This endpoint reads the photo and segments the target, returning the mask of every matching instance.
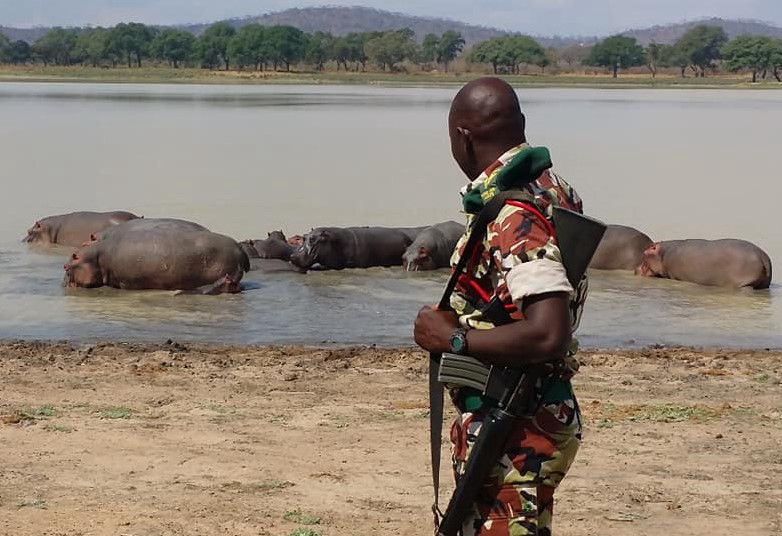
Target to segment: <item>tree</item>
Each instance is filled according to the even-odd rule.
[[[764,72],[773,67],[772,58],[774,51],[774,39],[764,36],[741,35],[737,37],[722,48],[721,55],[728,70],[735,72],[746,69],[752,73],[752,83],[756,82],[758,72]]]
[[[267,29],[260,24],[254,23],[243,26],[229,42],[227,50],[227,53],[239,67],[241,69],[247,66],[254,66],[256,70],[263,70],[266,62],[270,59],[271,53],[267,36]]]
[[[11,44],[8,38],[4,34],[0,33],[0,63],[6,62],[10,61],[10,54]]]
[[[436,48],[436,61],[443,64],[445,72],[448,72],[448,64],[452,61],[461,53],[465,45],[465,41],[461,34],[452,30],[450,30],[443,33],[438,40]]]
[[[771,49],[770,64],[774,77],[778,82],[782,82],[782,40],[778,39],[774,39],[770,46]]]
[[[195,46],[195,37],[190,33],[185,31],[173,29],[166,29],[156,36],[151,44],[150,48],[154,56],[160,59],[167,60],[174,68],[178,68],[180,63],[185,61],[193,57]]]
[[[509,55],[508,49],[505,45],[504,38],[494,38],[479,43],[472,49],[471,60],[478,63],[487,63],[492,65],[494,75],[499,73],[498,66],[507,64]]]
[[[8,61],[14,64],[24,64],[30,61],[32,57],[32,53],[31,46],[26,41],[18,40],[9,45],[7,61]]]
[[[208,28],[197,40],[196,51],[203,67],[213,69],[218,68],[222,63],[227,71],[230,67],[230,56],[228,52],[229,43],[236,33],[236,29],[228,23],[216,23]]]
[[[126,57],[128,68],[132,67],[132,61],[135,57],[137,67],[142,67],[142,58],[150,55],[150,46],[156,35],[156,30],[141,23],[136,23],[120,23],[111,29],[108,48],[114,53],[121,57]]]
[[[564,48],[559,51],[559,55],[561,60],[567,63],[568,67],[572,68],[575,65],[583,63],[588,58],[591,48],[582,44],[575,44]]]
[[[334,58],[335,45],[336,41],[333,35],[329,33],[319,32],[310,35],[307,43],[305,56],[307,61],[313,65],[318,70],[323,70],[325,63]]]
[[[645,51],[646,64],[650,71],[654,79],[657,73],[658,67],[660,63],[663,49],[663,45],[653,42],[648,45]]]
[[[409,30],[405,29],[403,30],[385,32],[367,41],[364,48],[367,56],[374,61],[385,71],[387,66],[393,72],[396,68],[396,64],[415,55],[415,45]]]
[[[721,27],[704,25],[699,25],[687,31],[674,45],[679,50],[683,58],[687,59],[691,68],[696,76],[705,77],[707,69],[714,67],[714,62],[720,58],[720,50],[728,41],[727,35]]]
[[[613,77],[617,78],[619,69],[625,69],[644,64],[644,50],[637,42],[635,38],[619,35],[609,37],[595,45],[592,49],[589,56],[586,61],[590,65],[605,67],[612,69]]]
[[[105,60],[112,59],[112,63],[116,63],[116,57],[111,58],[111,50],[109,46],[110,36],[110,30],[103,28],[96,28],[87,30],[81,32],[78,37],[74,49],[74,56],[78,58],[80,62],[87,62],[96,67]]]
[[[438,53],[438,48],[440,43],[440,39],[435,33],[430,33],[425,35],[422,43],[418,50],[417,58],[417,62],[423,66],[437,61]]]
[[[676,45],[661,45],[660,52],[659,66],[664,67],[675,67],[680,69],[681,75],[682,78],[686,78],[686,70],[689,64],[689,60],[685,53]]]
[[[43,62],[46,65],[53,63],[57,65],[67,65],[71,64],[73,51],[77,40],[77,33],[73,30],[60,28],[59,26],[50,30],[36,41],[33,47],[34,52]]]
[[[268,41],[269,49],[271,56],[270,58],[274,65],[275,71],[280,63],[285,65],[286,71],[290,71],[290,65],[301,60],[304,56],[306,48],[306,36],[302,31],[294,27],[281,25],[268,28],[266,36]]]

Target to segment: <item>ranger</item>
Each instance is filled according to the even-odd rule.
[[[415,341],[429,352],[472,357],[493,370],[536,370],[536,374],[527,377],[530,402],[521,414],[514,417],[496,457],[475,490],[467,490],[471,501],[467,512],[457,512],[462,536],[551,535],[554,492],[573,462],[581,440],[581,418],[570,380],[577,367],[573,334],[578,325],[586,296],[587,282],[582,270],[574,280],[564,265],[555,214],[562,208],[581,214],[583,205],[575,190],[553,171],[548,149],[527,144],[525,122],[516,93],[506,82],[496,78],[482,78],[465,85],[454,98],[449,115],[449,131],[453,157],[470,181],[461,191],[468,226],[452,257],[455,288],[446,307],[422,307],[415,322]],[[457,481],[466,480],[465,472],[481,430],[500,402],[487,391],[469,383],[448,383],[449,393],[460,414],[451,430],[453,468]],[[475,251],[467,251],[471,233],[479,223],[479,214],[492,205],[498,205],[476,243]],[[432,435],[437,457],[432,463],[436,474],[439,464],[439,430]]]

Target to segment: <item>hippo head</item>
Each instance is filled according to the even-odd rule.
[[[39,220],[29,229],[27,231],[27,235],[23,240],[23,242],[30,243],[52,243],[51,231],[50,227],[45,220]]]
[[[332,230],[327,228],[320,228],[313,230],[305,236],[303,245],[297,249],[291,254],[290,261],[299,268],[308,269],[317,264],[334,269],[346,268],[346,260],[341,243],[340,236]]]
[[[663,251],[661,243],[657,242],[647,248],[643,253],[641,265],[635,270],[636,275],[639,275],[647,277],[666,277],[667,275],[664,265],[663,258]]]
[[[97,261],[97,254],[95,254],[94,248],[84,248],[72,254],[71,258],[64,266],[65,271],[64,286],[69,287],[76,287],[93,288],[103,286],[103,275]]]
[[[434,260],[432,259],[429,248],[425,246],[421,246],[416,249],[414,248],[410,248],[403,254],[403,265],[407,271],[432,270],[437,268]]]
[[[273,231],[269,233],[267,233],[267,238],[272,239],[279,240],[283,242],[286,242],[287,240],[284,234],[281,230],[277,231]]]
[[[251,240],[246,240],[238,243],[239,245],[248,257],[249,258],[260,258],[259,252],[257,250],[255,246],[255,241]]]

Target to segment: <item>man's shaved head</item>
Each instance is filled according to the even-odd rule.
[[[507,150],[525,141],[525,122],[515,90],[508,83],[498,78],[488,77],[471,81],[459,91],[452,103],[449,116],[449,130],[454,158],[469,178],[474,179],[484,169]]]

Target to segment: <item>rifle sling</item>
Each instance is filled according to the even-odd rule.
[[[462,255],[452,273],[439,304],[440,310],[450,310],[450,298],[455,288],[459,278],[476,249],[483,240],[489,223],[495,220],[507,201],[514,200],[532,204],[534,207],[534,199],[531,195],[519,190],[509,190],[497,194],[489,201],[475,219]],[[442,433],[444,406],[444,386],[438,380],[438,374],[440,362],[442,355],[438,353],[430,353],[429,379],[430,427],[430,442],[432,477],[434,496],[434,502],[432,508],[436,527],[439,523],[442,514],[439,508],[440,467],[441,463]]]

